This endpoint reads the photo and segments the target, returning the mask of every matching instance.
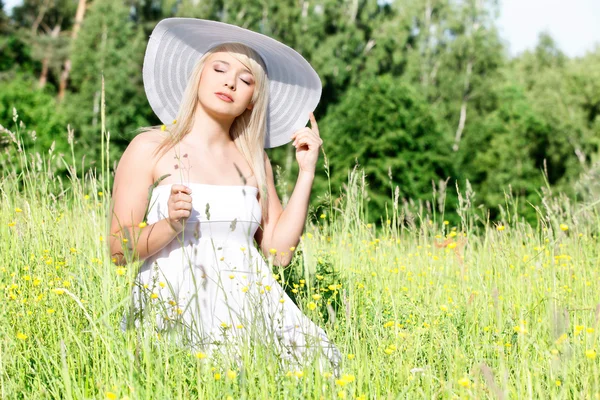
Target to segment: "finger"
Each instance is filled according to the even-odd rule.
[[[319,137],[319,132],[318,125],[317,123],[313,112],[312,111],[309,115],[310,120],[311,124],[311,130],[313,130]]]
[[[314,131],[310,130],[306,131],[303,131],[298,134],[294,142],[294,145],[298,144],[301,139],[311,138],[317,142],[321,139],[320,138]]]
[[[192,201],[192,197],[190,195],[180,192],[174,196],[174,200],[177,201],[181,201],[190,202]]]
[[[188,202],[182,201],[178,201],[174,203],[174,206],[176,210],[191,210],[192,208],[192,204]]]
[[[171,186],[171,192],[172,194],[176,194],[180,192],[185,192],[183,193],[191,194],[192,192],[190,188],[184,185],[179,184],[175,184]]]

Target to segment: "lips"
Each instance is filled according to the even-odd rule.
[[[232,102],[233,102],[233,99],[228,95],[224,93],[220,92],[216,92],[215,95],[225,101]]]

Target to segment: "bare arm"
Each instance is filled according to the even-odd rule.
[[[262,229],[257,231],[256,238],[264,255],[270,255],[270,249],[276,249],[277,255],[274,259],[274,264],[285,266],[289,264],[293,256],[291,248],[295,248],[298,244],[303,231],[306,219],[310,195],[314,178],[314,173],[300,172],[293,192],[285,209],[283,209],[275,188],[271,164],[266,156],[267,186],[269,197],[269,213],[268,220],[263,220]]]
[[[115,174],[110,212],[111,216],[111,223],[109,244],[111,257],[116,259],[116,263],[121,265],[134,259],[144,259],[156,253],[173,240],[178,234],[177,227],[173,227],[167,218],[150,225],[139,225],[143,222],[148,200],[148,190],[152,182],[152,171],[153,160],[150,156],[156,145],[149,138],[151,133],[145,133],[135,137],[122,155]]]

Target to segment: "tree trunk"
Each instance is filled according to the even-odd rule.
[[[71,36],[71,46],[73,46],[78,34],[81,24],[83,20],[86,8],[86,0],[79,0],[75,18],[75,22],[73,28]],[[69,57],[65,61],[63,69],[60,80],[58,98],[59,101],[63,101],[65,94],[68,80],[71,68],[71,61]]]
[[[45,55],[42,61],[42,69],[39,80],[38,84],[39,88],[43,88],[47,82],[48,73],[49,67],[50,54],[53,50],[50,48],[46,48]],[[52,39],[56,39],[60,33],[61,27],[60,25],[56,25],[53,29],[50,35]]]

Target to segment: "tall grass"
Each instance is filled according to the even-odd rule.
[[[437,187],[430,204],[401,202],[392,186],[389,217],[376,225],[365,222],[365,178],[360,169],[351,170],[341,198],[327,194],[330,211],[309,221],[292,265],[284,272],[287,289],[301,309],[325,330],[344,355],[341,378],[315,368],[287,369],[280,366],[266,348],[260,348],[239,367],[177,347],[167,336],[118,329],[139,264],[120,268],[111,263],[106,250],[110,177],[108,156],[102,162],[101,173],[76,169],[74,157],[69,161],[50,150],[46,156],[24,150],[17,116],[12,129],[3,128],[14,157],[3,157],[0,181],[0,289],[4,299],[0,312],[0,398],[35,398],[99,399],[278,398],[596,398],[600,397],[599,342],[600,295],[598,290],[600,261],[597,202],[576,205],[545,187],[536,227],[523,222],[516,210],[517,199],[507,193],[499,222],[489,222],[486,211],[474,206],[474,191],[467,185],[458,189],[460,225],[452,226],[444,221],[444,185]],[[54,171],[65,162],[69,166],[70,180],[64,181]],[[109,134],[103,131],[103,154],[108,154]]]

